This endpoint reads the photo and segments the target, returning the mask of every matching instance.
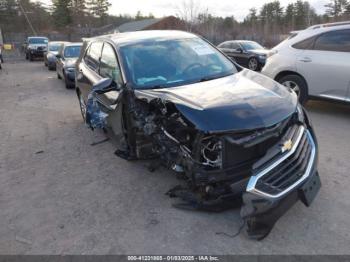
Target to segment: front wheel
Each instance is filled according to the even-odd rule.
[[[287,75],[278,80],[278,82],[287,87],[291,89],[297,94],[299,101],[301,104],[305,104],[308,98],[307,84],[303,78],[297,75]]]
[[[252,58],[250,58],[248,62],[248,68],[253,71],[258,71],[259,69],[259,64],[258,60],[254,57]]]
[[[70,84],[66,74],[65,73],[64,71],[63,74],[63,75],[66,89],[70,89],[74,87]]]

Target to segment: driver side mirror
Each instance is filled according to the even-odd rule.
[[[239,48],[236,49],[236,52],[241,53],[243,53],[243,49],[239,47]]]
[[[94,85],[93,85],[92,89],[95,93],[100,94],[102,94],[110,91],[117,90],[119,89],[117,84],[110,78],[104,78],[102,79]]]

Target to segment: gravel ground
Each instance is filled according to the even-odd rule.
[[[102,132],[92,132],[83,125],[74,90],[66,90],[62,81],[56,79],[56,73],[47,71],[42,62],[22,62],[4,64],[0,77],[0,254],[286,254],[350,254],[350,179],[349,175],[350,165],[350,107],[322,102],[310,102],[307,106],[316,129],[320,145],[319,171],[324,185],[312,206],[308,209],[299,202],[278,222],[269,237],[260,242],[249,240],[244,232],[235,238],[215,234],[219,232],[235,233],[241,224],[239,210],[232,210],[218,214],[178,210],[170,206],[174,200],[164,195],[167,190],[179,183],[170,172],[162,169],[152,173],[147,172],[144,162],[128,162],[115,157],[113,144],[107,142],[91,147],[91,143],[104,139]]]

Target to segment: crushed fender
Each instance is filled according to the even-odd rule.
[[[88,97],[87,103],[86,114],[86,123],[91,129],[100,128],[105,128],[107,125],[107,120],[108,114],[102,111],[101,107],[97,101],[95,90],[92,90]]]

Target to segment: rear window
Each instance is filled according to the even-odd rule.
[[[28,43],[31,44],[46,44],[48,43],[48,39],[46,38],[29,38]]]
[[[60,48],[62,44],[58,43],[50,43],[49,46],[49,51],[59,51]]]
[[[314,50],[326,51],[345,52],[350,52],[350,30],[339,30],[330,32],[321,35],[316,39],[314,47]]]
[[[79,57],[81,48],[81,46],[67,46],[64,51],[64,57],[67,58],[75,58]]]
[[[291,46],[294,48],[297,49],[308,50],[313,49],[314,42],[316,37],[315,36],[310,38],[309,38],[299,42]]]
[[[221,44],[217,47],[222,48],[230,48],[230,43],[228,42],[226,42]]]

